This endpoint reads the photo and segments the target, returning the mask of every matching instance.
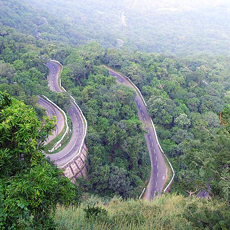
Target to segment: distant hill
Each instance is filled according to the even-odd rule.
[[[33,33],[33,30],[41,23],[39,15],[24,4],[20,2],[17,0],[8,1],[4,0],[0,0],[0,23],[1,23],[5,26],[13,27],[21,32],[26,33]]]
[[[172,55],[187,55],[202,54],[229,55],[230,33],[230,27],[229,23],[230,19],[229,9],[230,5],[226,0],[213,1],[202,1],[176,0],[172,1],[166,0],[161,1],[147,0],[140,1],[134,0],[120,0],[116,1],[94,0],[83,1],[79,0],[70,0],[66,1],[60,0],[46,0],[42,1],[28,0],[22,0],[36,12],[46,12],[46,15],[53,15],[55,21],[50,21],[49,36],[46,31],[42,31],[41,36],[45,38],[52,39],[52,31],[56,40],[60,33],[63,40],[68,40],[72,43],[87,43],[92,41],[96,41],[106,47],[120,47],[117,43],[117,39],[124,41],[123,47],[150,52],[162,53]],[[65,23],[64,28],[59,22]]]
[[[88,43],[94,41],[98,42],[105,47],[120,47],[117,39],[123,42],[122,48],[137,49],[143,51],[185,56],[192,55],[203,54],[226,55],[230,54],[228,47],[230,43],[230,26],[228,22],[230,21],[230,5],[226,0],[212,1],[205,0],[201,2],[197,0],[193,1],[185,0],[186,1],[176,0],[172,1],[166,0],[161,1],[147,0],[140,1],[134,0],[119,0],[115,2],[108,2],[104,0],[90,0],[83,2],[79,0],[70,0],[66,1],[60,0],[46,0],[42,1],[28,0],[14,0],[10,1],[2,0],[0,3],[0,23],[4,25],[12,27],[24,33],[30,34],[34,36],[39,35],[43,39],[58,43],[60,41],[75,45]]]
[[[78,32],[72,29],[70,24],[67,22],[63,22],[59,17],[53,16],[49,14],[42,10],[37,10],[32,8],[25,2],[17,0],[10,0],[12,1],[4,0],[0,0],[0,25],[6,26],[14,28],[18,31],[23,33],[35,36],[37,35],[37,33],[41,34],[41,38],[47,40],[55,42],[61,42],[59,41],[66,42],[72,44],[78,44],[84,40]]]
[[[135,0],[124,0],[118,2],[122,5],[123,4],[127,6],[127,9],[131,9],[137,11],[150,11],[154,9],[157,10],[163,10],[161,9],[169,10],[173,9],[180,10],[195,9],[193,10],[203,9],[209,7],[215,7],[224,6],[228,5],[229,8],[229,1],[225,0],[202,0],[204,1],[196,0],[191,1],[189,0],[141,0],[143,1]]]

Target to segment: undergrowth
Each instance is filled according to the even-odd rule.
[[[229,229],[230,225],[228,208],[225,203],[214,201],[195,198],[190,197],[186,198],[180,195],[163,195],[161,198],[157,198],[150,202],[135,200],[131,200],[123,201],[120,197],[115,197],[109,201],[103,200],[94,196],[89,198],[78,207],[73,207],[65,208],[59,205],[56,216],[56,222],[58,225],[58,229],[66,230],[69,229],[99,229],[113,229],[118,230],[122,229],[129,230],[162,229],[179,229],[183,230],[206,229]]]

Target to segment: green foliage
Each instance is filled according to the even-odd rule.
[[[6,93],[0,93],[0,109],[6,108],[7,107],[11,105],[12,101],[12,100],[8,94]]]
[[[50,164],[41,151],[45,140],[54,126],[54,121],[46,119],[43,124],[37,119],[35,111],[27,106],[23,103],[11,98],[9,95],[0,92],[1,103],[0,118],[0,189],[1,205],[0,207],[1,213],[0,217],[1,229],[23,229],[30,226],[36,229],[51,229],[55,227],[53,220],[53,216],[55,212],[56,206],[59,202],[68,205],[74,197],[74,187],[67,178],[63,177],[62,171]]]
[[[224,108],[222,112],[222,118],[223,122],[225,125],[226,130],[229,132],[230,132],[230,106],[229,104],[225,107]]]
[[[187,206],[187,210],[184,214],[185,218],[192,223],[192,224],[195,228],[202,229],[228,229],[230,225],[229,212],[227,206],[222,206],[218,209],[212,208],[214,207],[209,208],[205,205],[204,205],[200,207],[196,203],[192,203]]]

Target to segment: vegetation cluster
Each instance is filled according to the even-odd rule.
[[[45,157],[42,151],[44,142],[54,125],[54,121],[46,119],[43,123],[39,121],[34,110],[25,105],[24,103],[11,98],[8,94],[0,92],[0,183],[0,229],[23,229],[27,228],[40,229],[51,229],[55,228],[54,216],[57,204],[68,205],[75,202],[75,188],[68,178],[64,177],[62,171],[48,161]]]
[[[120,197],[115,197],[110,200],[102,199],[94,196],[90,197],[78,207],[73,207],[65,208],[60,205],[57,209],[58,211],[55,217],[57,223],[60,229],[112,229],[116,230],[123,229],[131,230],[162,229],[177,229],[181,230],[208,229],[229,229],[230,224],[229,213],[229,207],[226,203],[215,200],[211,201],[189,197],[185,198],[183,195],[163,195],[162,197],[155,199],[150,202],[134,200],[123,201]]]

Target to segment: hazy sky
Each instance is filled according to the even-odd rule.
[[[149,10],[165,8],[165,9],[174,8],[178,10],[183,9],[195,8],[193,9],[201,8],[223,6],[227,6],[228,9],[230,6],[230,0],[113,0],[77,0],[43,0],[37,1],[33,0],[29,1],[30,0],[26,0],[24,1],[32,2],[39,5],[44,2],[51,4],[56,3],[56,4],[60,3],[62,5],[67,6],[65,7],[71,6],[73,7],[78,5],[79,6],[84,7],[84,5],[89,5],[89,3],[92,7],[100,6],[98,5],[104,6],[105,9],[117,7],[123,8],[124,9],[142,11],[149,11]]]
[[[129,2],[135,6],[147,5],[155,7],[179,7],[177,6],[184,7],[188,6],[193,7],[200,7],[211,6],[213,7],[221,5],[230,5],[230,1],[228,0],[130,0]]]

